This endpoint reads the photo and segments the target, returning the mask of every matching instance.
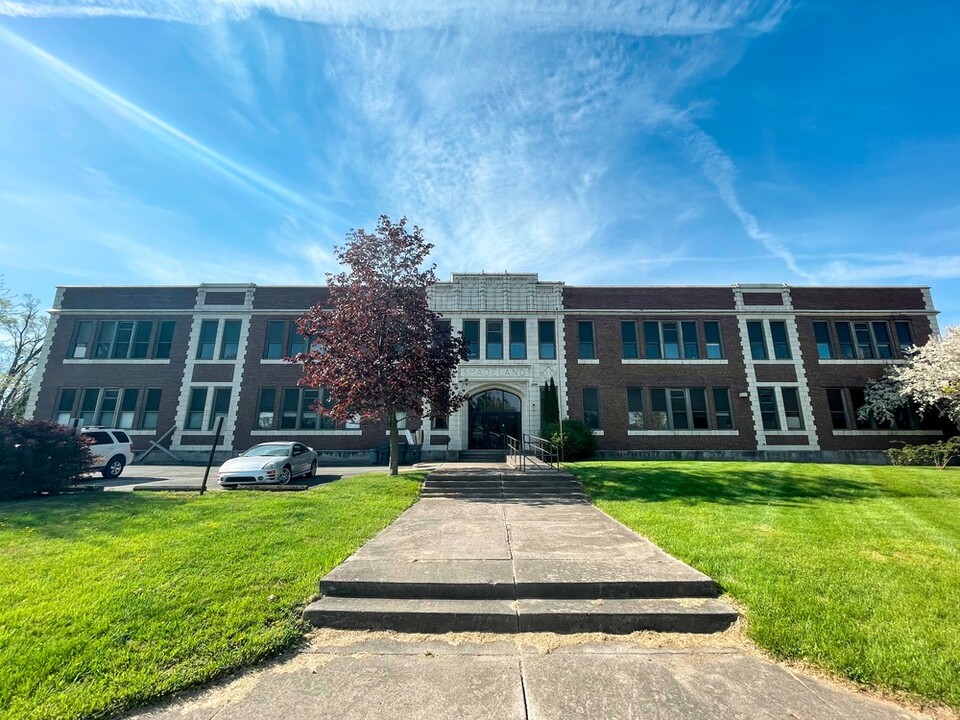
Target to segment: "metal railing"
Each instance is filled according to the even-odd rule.
[[[525,433],[520,440],[511,436],[506,436],[507,451],[509,456],[517,458],[515,462],[521,471],[525,472],[528,464],[540,468],[544,466],[554,469],[560,469],[560,458],[558,445],[547,439]],[[529,458],[534,458],[537,462],[529,464]]]

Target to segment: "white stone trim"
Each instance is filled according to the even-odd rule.
[[[35,413],[39,395],[48,363],[51,349],[58,322],[58,313],[51,310],[43,343],[35,370],[24,416],[28,419],[35,419]],[[57,287],[54,303],[54,310],[59,309],[62,303],[65,287]]]
[[[705,316],[729,316],[744,312],[763,316],[790,313],[805,317],[810,316],[819,316],[838,319],[872,317],[889,319],[892,315],[910,317],[928,317],[930,311],[922,309],[854,310],[846,309],[839,310],[819,309],[789,309],[784,306],[747,306],[743,308],[711,309],[671,309],[651,310],[631,308],[615,309],[567,309],[568,314],[579,316],[622,316],[655,318],[665,316],[685,316],[689,318],[697,318]],[[669,290],[669,285],[663,287]]]
[[[599,365],[600,361],[599,358],[594,358],[588,359],[578,358],[577,363],[581,365]]]
[[[642,358],[640,359],[622,359],[620,364],[627,365],[664,365],[668,366],[685,365],[724,365],[728,364],[728,360],[724,358],[718,359],[656,359]]]
[[[930,288],[922,288],[922,293],[925,305],[925,309],[929,312],[927,316],[930,324],[932,336],[940,336],[940,331],[937,318],[938,312],[934,306]]]
[[[253,430],[249,432],[251,436],[273,437],[294,436],[362,436],[362,430],[335,430],[285,429],[283,430]]]
[[[740,431],[735,429],[733,430],[627,430],[628,436],[635,436],[639,437],[648,436],[740,436]]]
[[[111,364],[124,365],[170,365],[170,359],[154,359],[150,358],[140,359],[118,359],[104,358],[100,359],[86,358],[67,358],[63,360],[63,365],[107,365]]]
[[[835,429],[831,432],[835,436],[928,436],[941,437],[944,432],[936,430],[893,430],[889,429],[885,430],[844,430]]]
[[[591,432],[594,436],[604,436],[605,434],[604,430],[600,429],[592,429]]]
[[[818,363],[822,365],[903,365],[909,361],[903,359],[894,358],[886,359],[856,359],[838,358],[824,359],[818,358]]]

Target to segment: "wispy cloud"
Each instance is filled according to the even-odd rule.
[[[401,4],[371,0],[55,0],[51,2],[19,2],[15,0],[0,0],[0,14],[30,17],[89,17],[112,16],[148,18],[187,23],[202,23],[246,19],[257,12],[268,12],[283,18],[340,27],[361,27],[392,31],[450,28],[483,28],[498,32],[540,31],[555,32],[578,31],[621,33],[636,36],[687,36],[709,34],[738,26],[767,33],[778,23],[790,5],[786,0],[767,2],[763,0],[639,0],[635,2],[616,2],[561,0],[547,4],[530,0],[490,0],[481,4],[470,0],[410,0]]]
[[[96,81],[92,78],[7,29],[0,26],[0,41],[37,62],[73,87],[96,101],[104,109],[129,121],[175,151],[185,162],[207,168],[219,177],[244,190],[276,203],[287,209],[292,208],[318,218],[334,218],[340,223],[344,222],[326,207],[249,166],[222,154]]]

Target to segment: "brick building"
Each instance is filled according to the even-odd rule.
[[[750,285],[727,287],[576,287],[541,281],[534,274],[456,274],[430,291],[431,305],[471,341],[471,357],[457,372],[470,400],[453,416],[422,424],[423,457],[456,458],[466,451],[498,448],[504,435],[537,434],[540,428],[540,389],[551,377],[559,388],[561,409],[593,428],[604,456],[756,457],[810,459],[869,459],[895,442],[927,442],[942,436],[942,427],[904,412],[892,426],[882,427],[855,418],[865,385],[891,363],[903,362],[904,349],[937,333],[936,313],[928,288],[826,288]],[[225,417],[221,454],[234,454],[257,442],[281,438],[301,441],[318,449],[327,461],[367,460],[386,437],[381,424],[337,424],[310,408],[325,399],[324,390],[297,387],[300,369],[282,359],[305,347],[294,322],[304,310],[326,297],[326,288],[204,284],[190,287],[59,287],[28,409],[30,417],[128,428],[139,450],[158,438],[182,459],[198,459],[209,450],[217,417]]]

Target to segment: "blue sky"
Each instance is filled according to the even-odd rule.
[[[209,282],[320,283],[335,266],[331,250],[351,227],[372,226],[381,212],[423,225],[442,278],[454,271],[531,271],[572,284],[721,284],[770,281],[797,284],[931,284],[943,324],[960,323],[960,5],[940,2],[789,0],[512,1],[378,2],[371,0],[56,0],[37,3],[0,0],[0,271],[9,287],[51,301],[56,284],[152,284]]]

